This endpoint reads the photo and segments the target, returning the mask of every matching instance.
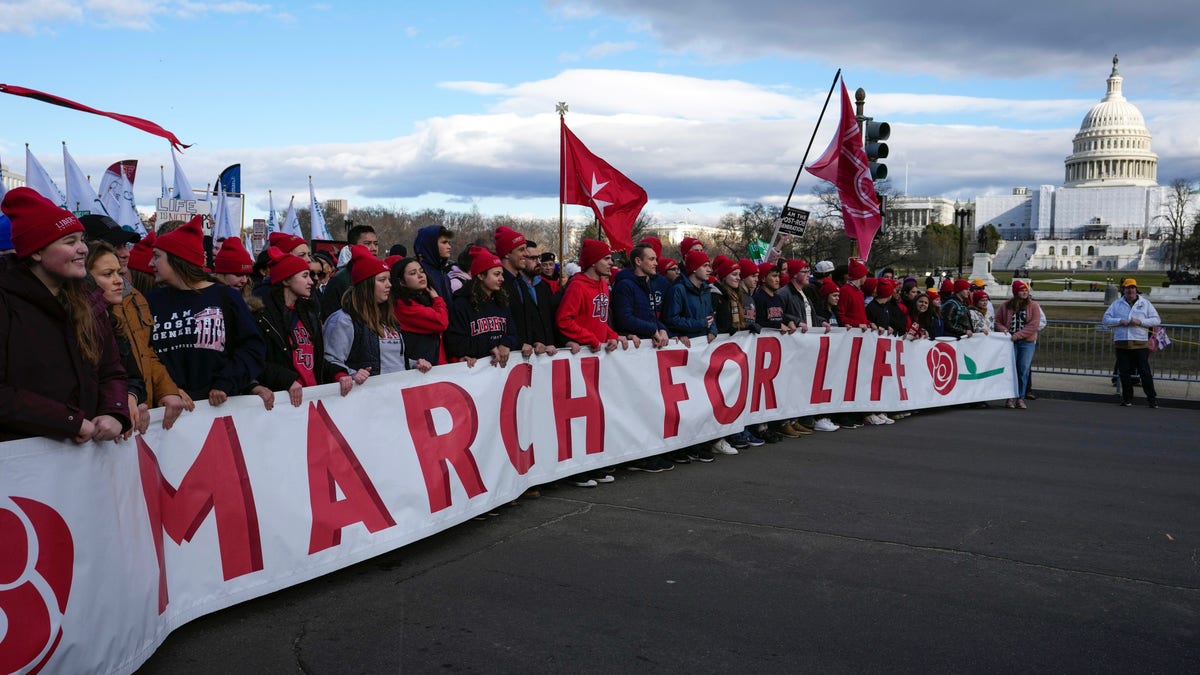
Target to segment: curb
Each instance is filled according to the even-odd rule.
[[[1035,392],[1039,399],[1072,400],[1115,405],[1119,403],[1119,398],[1116,393],[1102,394],[1086,392],[1036,389]],[[1161,408],[1172,408],[1200,410],[1200,401],[1181,399],[1172,399],[1159,396],[1158,401]],[[1145,407],[1145,399],[1140,396],[1135,396],[1134,407]],[[1140,389],[1136,389],[1136,394],[1141,394]]]

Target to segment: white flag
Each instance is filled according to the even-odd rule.
[[[213,215],[213,239],[214,245],[223,240],[235,236],[230,218],[228,212],[227,198],[222,184],[218,182],[218,194]]]
[[[63,142],[63,153],[66,184],[66,198],[69,209],[78,215],[88,214],[107,215],[107,211],[84,173],[70,155],[65,142]]]
[[[289,203],[289,207],[285,213],[284,220],[282,227],[282,231],[288,234],[299,237],[303,237],[299,224],[294,205],[294,194]]]
[[[165,170],[162,164],[160,166],[161,195],[161,198],[165,199],[169,199],[171,195],[170,191],[165,178]]]
[[[279,225],[277,221],[277,215],[273,205],[273,194],[269,189],[269,207],[267,223],[267,231],[268,235],[278,231]]]
[[[322,208],[316,198],[311,176],[309,175],[311,211],[311,224],[310,231],[312,240],[331,240],[332,238],[328,230],[325,220]]]
[[[136,173],[136,160],[125,160],[112,164],[106,171],[100,183],[100,200],[109,216],[122,227],[130,228],[144,236],[146,230],[136,209],[132,183],[130,177]]]
[[[26,174],[26,182],[28,186],[61,208],[67,209],[67,201],[66,197],[30,150],[26,143],[26,159],[27,163]]]
[[[188,200],[203,199],[197,197],[183,171],[180,165],[174,148],[172,146],[172,157],[174,164],[174,184],[171,196],[176,199]]]

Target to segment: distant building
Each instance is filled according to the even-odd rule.
[[[325,201],[325,213],[328,214],[336,213],[344,216],[348,214],[349,210],[348,200],[344,199],[330,199]]]
[[[13,188],[25,186],[26,182],[24,175],[15,173],[9,170],[10,169],[0,164],[0,181],[6,191]]]
[[[1010,195],[979,195],[969,207],[973,214],[969,221],[973,233],[991,224],[1003,239],[994,261],[994,269],[1107,270],[1164,269],[1164,234],[1171,228],[1164,218],[1171,188],[1157,184],[1157,156],[1151,149],[1151,135],[1138,108],[1124,98],[1115,55],[1105,97],[1084,116],[1069,156],[1064,159],[1064,185],[1014,188]],[[898,227],[908,227],[937,214],[938,198],[903,198],[889,202],[888,225],[895,217]],[[911,202],[913,214],[905,209]]]

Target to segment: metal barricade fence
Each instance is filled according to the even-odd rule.
[[[1049,320],[1046,327],[1039,333],[1038,344],[1033,363],[1033,371],[1038,372],[1110,377],[1114,375],[1115,358],[1111,328],[1094,322]],[[1200,381],[1200,325],[1162,324],[1171,344],[1164,349],[1151,354],[1151,365],[1155,380]]]

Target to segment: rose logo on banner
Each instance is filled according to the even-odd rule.
[[[956,349],[948,342],[938,342],[927,354],[927,365],[934,384],[935,391],[942,396],[949,394],[954,388],[957,380],[979,380],[1000,375],[1004,372],[1005,368],[998,368],[978,373],[976,362],[968,356],[964,355],[965,373],[959,375]]]
[[[41,502],[19,497],[0,500],[0,540],[6,543],[0,553],[0,614],[7,618],[6,630],[0,632],[0,672],[38,672],[54,652],[63,636],[62,625],[72,581],[74,545],[69,528],[57,511]]]
[[[935,391],[944,397],[953,389],[958,378],[957,356],[954,347],[948,343],[939,342],[928,352],[926,360],[929,371],[933,381]]]

